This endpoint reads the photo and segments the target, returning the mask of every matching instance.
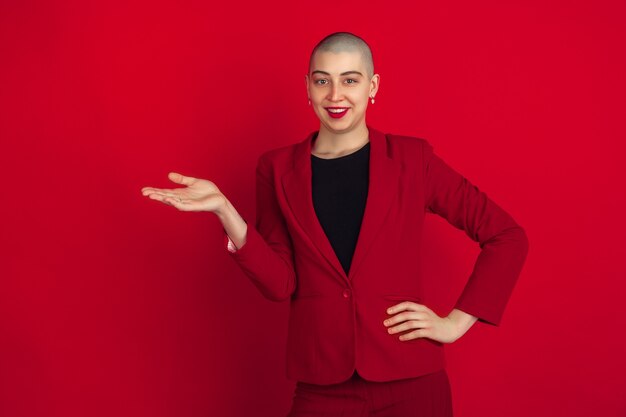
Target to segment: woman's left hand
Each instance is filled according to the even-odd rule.
[[[404,341],[424,337],[443,343],[452,343],[465,334],[477,319],[476,317],[455,308],[448,317],[440,317],[428,307],[424,305],[409,301],[404,301],[388,309],[386,313],[394,315],[383,322],[384,325],[388,327],[389,334],[396,334],[407,330],[416,329],[398,336],[400,341]]]

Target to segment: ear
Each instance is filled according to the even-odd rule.
[[[310,97],[309,88],[309,75],[307,74],[305,74],[305,84],[307,92],[307,96]]]
[[[374,74],[371,80],[370,85],[370,91],[369,96],[376,95],[376,94],[379,88],[380,80],[380,78],[379,74]]]

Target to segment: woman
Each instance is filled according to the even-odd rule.
[[[345,31],[328,35],[313,50],[305,80],[309,102],[320,121],[319,131],[310,133],[304,141],[265,152],[258,160],[256,175],[257,218],[254,226],[247,223],[213,182],[171,173],[168,178],[187,187],[172,189],[142,188],[142,194],[185,211],[212,211],[222,222],[227,251],[268,300],[291,300],[287,347],[287,376],[297,382],[290,416],[452,416],[452,402],[442,345],[459,339],[477,320],[497,326],[528,253],[528,241],[524,230],[504,210],[438,157],[425,139],[384,133],[367,125],[365,115],[368,104],[374,104],[381,76],[375,74],[370,47],[359,37]],[[451,313],[442,318],[429,308],[422,292],[421,237],[425,212],[437,213],[480,244],[481,250],[465,288]]]

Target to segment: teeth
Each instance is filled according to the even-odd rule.
[[[327,110],[331,112],[332,113],[341,113],[346,111],[348,109],[329,109]]]

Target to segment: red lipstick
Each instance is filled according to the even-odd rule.
[[[333,118],[342,118],[348,112],[349,108],[347,107],[325,107],[329,115]],[[335,112],[330,111],[335,109]],[[338,111],[341,110],[343,111]]]

